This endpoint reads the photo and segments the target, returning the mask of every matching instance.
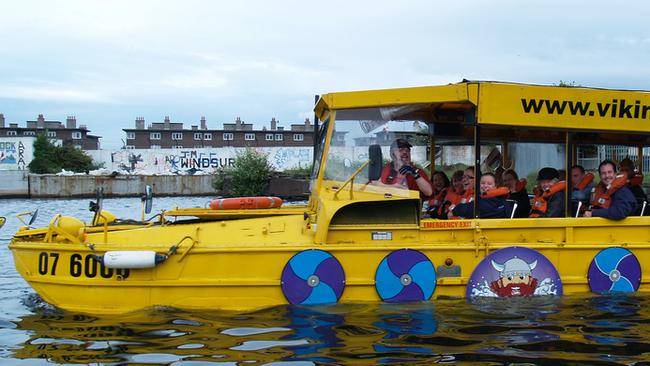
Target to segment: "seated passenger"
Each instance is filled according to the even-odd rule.
[[[464,172],[460,170],[453,173],[451,181],[451,185],[448,189],[439,212],[439,217],[444,219],[448,218],[449,208],[452,205],[456,205],[460,203],[465,191],[463,183],[463,178]]]
[[[503,172],[503,180],[504,184],[509,190],[509,194],[506,198],[517,202],[517,207],[513,217],[518,218],[525,218],[529,216],[531,208],[530,200],[526,188],[527,183],[526,179],[519,180],[517,173],[513,169],[509,169]]]
[[[480,189],[481,193],[477,200],[477,216],[480,218],[503,218],[507,217],[506,201],[505,197],[508,195],[509,191],[506,187],[496,188],[496,176],[491,173],[486,173],[481,176],[480,185]],[[453,215],[459,217],[466,218],[473,217],[474,206],[473,202],[461,203],[452,208]]]
[[[591,203],[592,209],[584,213],[584,217],[602,217],[614,220],[619,220],[631,215],[635,212],[637,204],[633,194],[627,186],[627,178],[624,174],[616,176],[616,166],[611,160],[604,160],[599,166],[599,173],[601,181],[593,190]]]
[[[581,165],[574,165],[572,168],[571,173],[572,195],[572,199],[582,202],[585,206],[589,204],[590,197],[593,186],[593,180],[594,176],[590,173],[586,173],[584,169]]]
[[[385,165],[382,169],[380,181],[384,184],[389,185],[394,185],[406,187],[411,190],[419,190],[421,197],[430,197],[433,192],[432,186],[425,172],[420,168],[414,165],[411,160],[411,149],[412,145],[405,139],[397,139],[391,145],[390,150],[391,162]]]
[[[474,168],[473,166],[465,169],[463,173],[462,181],[463,187],[463,192],[458,203],[452,204],[449,208],[447,216],[450,219],[456,219],[468,217],[473,217],[471,216],[463,216],[455,215],[452,211],[458,204],[462,204],[469,203],[473,202],[474,196],[474,187],[475,181]]]
[[[538,187],[538,191],[532,201],[531,213],[529,217],[565,217],[565,197],[566,181],[559,181],[559,171],[550,167],[545,167],[540,170],[537,175]]]
[[[429,202],[429,206],[427,212],[431,218],[440,218],[440,214],[442,205],[447,194],[448,189],[450,185],[450,182],[445,173],[441,171],[437,171],[432,174],[432,179],[433,193]]]
[[[624,158],[619,164],[619,170],[621,174],[625,174],[628,179],[628,187],[631,191],[635,198],[638,206],[636,212],[635,210],[635,215],[640,215],[643,207],[643,203],[649,201],[642,187],[643,179],[643,174],[638,173],[632,160],[628,158]],[[649,208],[645,209],[647,213]]]

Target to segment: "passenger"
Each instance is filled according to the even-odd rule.
[[[559,181],[559,171],[550,167],[545,167],[540,170],[537,177],[538,185],[538,191],[532,201],[531,213],[529,217],[565,217],[565,196],[564,191],[566,188],[566,181]]]
[[[419,190],[421,197],[429,197],[433,192],[432,186],[425,172],[420,168],[414,165],[411,160],[411,149],[412,145],[405,139],[397,139],[391,144],[390,153],[392,161],[384,166],[382,169],[380,181],[384,184],[391,185],[398,185],[406,187],[411,190]]]
[[[507,217],[506,199],[504,198],[508,195],[509,191],[506,187],[496,188],[496,176],[491,173],[486,173],[481,176],[480,185],[480,195],[477,200],[478,217],[483,218],[503,218]],[[465,218],[473,217],[474,206],[472,202],[461,203],[452,208],[452,212],[454,216]]]
[[[642,187],[643,179],[643,174],[638,173],[632,160],[628,158],[624,158],[619,164],[619,169],[621,173],[626,175],[628,179],[628,186],[633,194],[636,200],[638,206],[636,212],[635,210],[635,215],[640,215],[643,207],[644,202],[648,203],[648,199]],[[646,208],[645,212],[648,212],[648,208]]]
[[[509,169],[503,172],[503,180],[504,184],[509,190],[509,194],[506,198],[516,202],[517,206],[513,217],[518,218],[525,218],[529,217],[531,206],[526,187],[527,183],[526,179],[519,180],[517,173],[513,169]]]
[[[588,205],[589,203],[592,188],[594,187],[593,180],[594,176],[590,173],[586,173],[584,169],[581,165],[573,165],[571,172],[572,196],[574,200],[582,202],[584,205]]]
[[[444,219],[448,218],[449,208],[452,205],[456,205],[460,203],[464,192],[463,178],[464,172],[460,170],[453,173],[451,181],[451,185],[448,189],[441,208],[440,209],[439,216]]]
[[[619,220],[631,215],[635,212],[637,205],[636,200],[630,189],[627,186],[627,176],[623,174],[616,176],[616,166],[611,160],[605,160],[599,164],[599,173],[601,181],[593,190],[591,203],[592,209],[584,213],[584,217],[602,217],[614,220]]]
[[[468,217],[472,216],[462,216],[456,215],[452,212],[455,207],[460,204],[464,204],[473,202],[474,196],[474,188],[475,182],[474,167],[473,166],[466,168],[463,172],[462,180],[463,188],[463,193],[460,197],[459,203],[453,203],[449,208],[447,215],[448,219],[458,219]]]
[[[448,191],[450,184],[450,182],[445,173],[441,171],[437,171],[432,174],[432,179],[433,193],[429,202],[429,206],[427,212],[431,218],[440,218],[441,214],[441,209]]]

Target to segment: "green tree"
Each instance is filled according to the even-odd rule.
[[[251,148],[246,148],[243,153],[235,158],[233,167],[225,168],[223,173],[218,174],[213,182],[213,187],[218,190],[225,190],[225,181],[229,181],[230,190],[234,196],[257,196],[263,194],[268,184],[272,170],[272,168],[268,161],[267,156],[258,152]]]
[[[62,146],[56,146],[47,138],[46,133],[39,133],[33,145],[34,149],[34,157],[28,166],[31,173],[44,174],[52,174],[57,173],[64,169],[75,172],[86,172],[98,168],[92,163],[92,158],[70,144]]]

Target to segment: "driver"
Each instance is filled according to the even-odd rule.
[[[426,174],[422,169],[413,164],[411,160],[411,149],[412,145],[406,140],[401,138],[394,141],[390,147],[390,154],[392,161],[385,165],[382,169],[380,182],[387,185],[401,186],[406,187],[411,190],[419,190],[422,197],[428,197],[432,195],[433,191],[433,187]]]

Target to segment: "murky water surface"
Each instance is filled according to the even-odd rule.
[[[570,296],[562,298],[546,298],[500,299],[471,304],[459,299],[438,299],[426,304],[391,305],[374,303],[315,307],[280,306],[252,313],[208,312],[191,312],[175,309],[155,309],[120,316],[98,317],[61,311],[41,301],[16,272],[7,245],[12,234],[20,224],[15,217],[16,213],[40,208],[36,225],[43,226],[59,211],[89,221],[92,216],[87,210],[89,200],[1,200],[0,213],[9,219],[0,233],[0,365],[64,365],[81,364],[104,365],[237,365],[392,364],[581,365],[650,365],[650,295],[600,296]],[[122,218],[139,219],[140,201],[136,199],[106,199],[104,207]],[[208,198],[159,198],[154,201],[154,210],[179,206],[203,206]]]

